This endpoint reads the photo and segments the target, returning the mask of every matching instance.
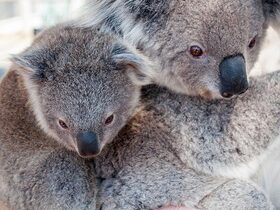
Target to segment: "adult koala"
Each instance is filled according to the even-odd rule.
[[[128,40],[142,50],[161,66],[158,72],[144,72],[152,77],[155,83],[165,86],[180,93],[191,95],[200,95],[207,98],[226,97],[231,97],[245,92],[248,87],[248,80],[247,76],[257,59],[269,24],[277,27],[280,22],[280,0],[250,0],[242,1],[212,0],[208,1],[202,0],[128,0],[92,0],[87,13],[82,19],[83,23],[88,26],[93,26],[100,23],[104,26],[104,30],[111,30]]]

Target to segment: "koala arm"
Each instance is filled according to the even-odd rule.
[[[252,183],[242,180],[235,179],[231,179],[223,184],[207,195],[196,205],[196,209],[210,210],[214,209],[217,210],[221,210],[228,209],[226,210],[247,209],[257,209],[264,210],[275,209],[271,203],[264,193],[257,187]],[[177,207],[171,206],[173,207],[165,207],[156,210],[193,210],[195,209],[190,209],[186,207]]]
[[[214,209],[217,210],[221,210],[228,209],[226,210],[246,209],[265,210],[274,209],[271,203],[265,194],[257,187],[247,181],[235,179],[233,179],[226,182],[220,186],[212,192],[206,196],[199,202],[197,206],[199,209],[210,210]]]
[[[9,159],[5,165],[6,171],[0,171],[1,175],[0,186],[0,198],[9,209],[55,209],[59,210],[68,209],[79,209],[83,210],[88,209],[95,209],[95,196],[96,192],[95,181],[90,168],[85,161],[62,149],[49,152],[45,150],[43,151],[34,151],[32,154],[30,150],[29,157],[19,157],[13,165],[11,163]]]
[[[184,169],[180,168],[178,163],[169,161],[163,157],[160,158],[152,157],[152,155],[140,161],[132,163],[130,166],[126,167],[114,178],[105,180],[102,184],[98,198],[99,199],[103,210],[110,210],[114,209],[121,210],[127,210],[152,209],[159,208],[165,205],[193,207],[206,195],[208,194],[226,181],[223,178],[219,179],[213,179],[211,176],[198,174],[191,169]]]
[[[102,210],[110,210],[114,209],[123,210],[155,209],[167,205],[183,207],[189,208],[210,210],[237,209],[255,209],[264,210],[272,209],[272,206],[265,194],[252,184],[246,181],[235,179],[226,179],[219,177],[208,176],[196,173],[190,169],[186,170],[179,170],[170,164],[163,162],[161,166],[150,165],[142,170],[131,168],[131,172],[127,174],[122,174],[116,178],[104,181],[101,191],[101,197]]]

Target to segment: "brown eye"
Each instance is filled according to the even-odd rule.
[[[58,122],[61,127],[61,128],[66,129],[68,129],[68,127],[66,123],[64,121],[60,120]]]
[[[190,53],[193,57],[198,58],[202,56],[204,52],[203,52],[202,48],[196,45],[192,46],[191,45],[190,52]]]
[[[248,46],[250,49],[254,48],[256,44],[256,37],[254,37],[250,42]]]
[[[113,114],[109,116],[105,121],[105,125],[109,125],[112,124],[112,123],[114,119],[114,115]]]

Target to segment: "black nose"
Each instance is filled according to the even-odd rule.
[[[78,134],[77,137],[77,145],[79,154],[84,157],[94,156],[100,153],[100,145],[98,141],[97,135],[93,132],[89,131],[87,132],[83,132]]]
[[[226,98],[230,98],[234,95],[238,95],[244,93],[248,88],[248,83],[246,70],[245,61],[244,57],[241,55],[238,55],[234,56],[226,57],[221,63],[219,69],[220,67],[220,73],[221,87],[220,91],[222,96]]]

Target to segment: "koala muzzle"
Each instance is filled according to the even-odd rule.
[[[220,78],[221,84],[220,91],[221,95],[225,98],[229,98],[233,96],[234,95],[238,95],[243,93],[247,91],[248,87],[248,82],[245,63],[245,59],[244,59],[243,55],[237,55],[235,56],[230,56],[225,58],[221,63],[219,67],[220,73]]]
[[[95,156],[99,154],[101,149],[98,140],[97,136],[94,132],[88,131],[87,132],[83,132],[78,134],[77,137],[77,142],[78,152],[80,156],[85,157],[90,157]]]

